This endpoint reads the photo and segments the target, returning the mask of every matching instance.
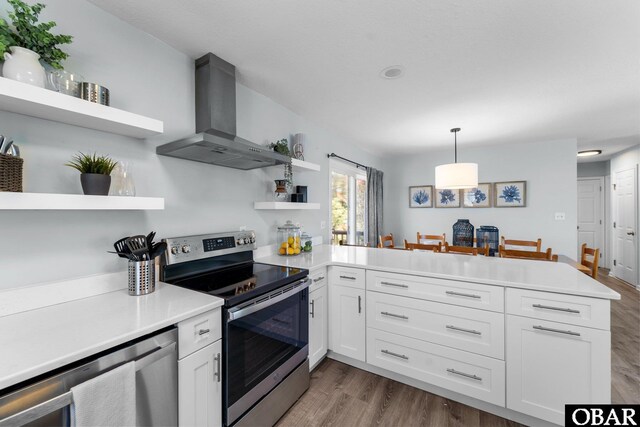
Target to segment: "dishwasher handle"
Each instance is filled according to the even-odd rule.
[[[73,403],[72,392],[70,391],[24,410],[8,417],[0,419],[0,427],[7,427],[25,424],[38,419],[50,413],[63,408]],[[172,353],[176,352],[177,342],[172,342],[163,347],[159,347],[142,357],[133,360],[135,363],[135,370],[139,371]]]

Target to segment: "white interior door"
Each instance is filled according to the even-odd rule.
[[[615,207],[614,220],[615,225],[614,230],[614,265],[613,267],[615,276],[637,287],[637,251],[636,240],[637,236],[636,223],[636,217],[638,208],[637,204],[635,183],[636,181],[636,169],[615,172],[614,203]]]
[[[580,254],[581,245],[585,242],[589,248],[600,248],[600,258],[603,259],[605,250],[604,243],[604,213],[603,178],[580,178],[578,181],[578,208],[577,212],[578,218],[578,254]]]

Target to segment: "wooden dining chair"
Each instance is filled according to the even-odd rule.
[[[598,273],[599,252],[599,248],[588,248],[585,242],[581,247],[581,256],[580,263],[591,270],[590,274],[593,279],[597,279]],[[591,259],[587,258],[591,256]]]
[[[502,258],[529,259],[532,260],[553,261],[557,262],[559,256],[552,254],[552,249],[550,248],[543,252],[506,249],[503,245],[499,245],[499,256]]]
[[[379,243],[378,247],[381,248],[395,248],[393,236],[392,232],[388,235],[382,236],[379,236]]]
[[[439,242],[443,245],[446,241],[446,234],[444,233],[441,235],[436,235],[422,234],[419,232],[417,232],[417,239],[416,243],[421,244],[425,241],[432,242]],[[427,243],[430,244],[432,243]]]
[[[441,252],[444,253],[461,254],[468,255],[477,256],[479,252],[478,248],[469,247],[463,246],[456,246],[450,245],[446,242],[442,247]]]
[[[404,245],[406,249],[410,250],[414,250],[431,251],[440,252],[440,250],[442,245],[441,241],[436,244],[409,243],[405,238],[404,243]]]
[[[517,240],[509,239],[505,239],[505,237],[501,235],[501,240],[500,244],[507,250],[507,246],[526,247],[535,247],[535,252],[541,252],[541,239],[539,238],[535,241]],[[515,250],[521,250],[520,248]]]

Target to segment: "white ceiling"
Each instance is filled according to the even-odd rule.
[[[640,0],[317,0],[184,0],[88,0],[194,58],[210,51],[237,66],[238,80],[296,112],[376,153],[415,152],[428,148],[451,146],[453,139],[448,129],[460,126],[459,141],[461,149],[468,144],[515,143],[577,137],[580,149],[596,147],[605,150],[604,155],[640,142]],[[389,65],[402,65],[406,73],[398,80],[384,80],[378,74]]]

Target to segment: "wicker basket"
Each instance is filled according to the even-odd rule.
[[[0,191],[5,192],[22,192],[22,178],[23,158],[0,154]]]

